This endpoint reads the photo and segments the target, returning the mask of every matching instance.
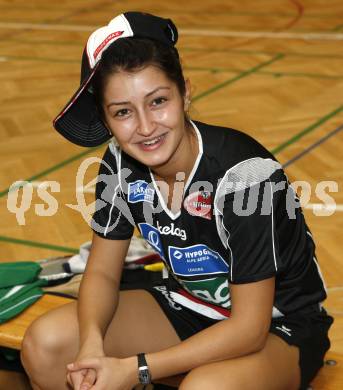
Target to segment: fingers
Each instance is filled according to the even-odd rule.
[[[80,390],[89,390],[95,384],[96,378],[96,371],[93,369],[88,369],[86,374],[83,378],[80,388]]]
[[[68,382],[72,387],[75,390],[80,390],[81,384],[85,375],[86,375],[87,370],[81,370],[83,371],[69,373],[67,374],[67,378]]]
[[[72,372],[81,370],[83,369],[87,369],[92,368],[96,370],[96,369],[100,367],[100,364],[99,359],[95,358],[91,359],[86,359],[72,363],[68,364],[67,367],[68,371]]]
[[[70,373],[68,373],[67,376],[67,381],[68,385],[73,386],[73,385]]]

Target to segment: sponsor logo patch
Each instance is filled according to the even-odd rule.
[[[170,262],[174,273],[181,276],[206,275],[222,273],[228,273],[229,267],[220,255],[203,244],[199,244],[183,248],[171,246],[168,249]]]
[[[206,219],[211,219],[212,199],[211,193],[208,191],[199,191],[190,194],[184,201],[184,207],[188,212],[190,214],[196,216],[202,217]]]
[[[180,227],[175,227],[174,223],[170,223],[172,224],[169,226],[163,226],[159,225],[159,223],[157,220],[157,227],[161,235],[171,235],[179,237],[183,240],[185,241],[187,238],[186,231],[183,229],[178,228]]]
[[[147,242],[151,245],[154,250],[156,250],[163,259],[165,258],[163,253],[163,249],[161,240],[159,232],[155,227],[149,224],[145,223],[139,223],[138,226],[142,235]]]
[[[213,304],[221,306],[228,309],[231,303],[230,298],[228,281],[227,277],[215,277],[217,278],[203,280],[189,281],[180,281],[184,288],[192,295],[200,299],[208,302]]]
[[[119,37],[125,32],[123,31],[118,31],[108,35],[100,44],[95,50],[93,54],[93,58],[96,60],[99,54],[110,41]]]
[[[137,181],[129,183],[128,190],[128,202],[132,203],[143,202],[153,203],[154,196],[155,192],[155,190],[151,188],[147,182],[143,180],[137,180]]]

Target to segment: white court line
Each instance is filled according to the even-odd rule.
[[[18,30],[25,29],[41,30],[62,31],[80,31],[78,32],[87,31],[85,32],[93,31],[98,27],[94,26],[90,26],[72,25],[65,25],[47,24],[25,23],[12,23],[0,22],[0,28],[7,29],[20,29]]]
[[[205,36],[226,37],[249,38],[257,38],[280,39],[291,39],[314,40],[343,40],[343,34],[317,33],[291,33],[285,32],[255,31],[236,31],[214,30],[206,30],[184,29],[180,29],[180,35],[194,35]]]
[[[95,194],[95,186],[91,187],[85,187],[81,186],[76,189],[76,191],[79,193],[88,193]]]
[[[303,206],[302,207],[306,209],[310,209],[318,211],[343,211],[343,205],[331,204],[327,205],[320,203],[309,203]]]
[[[49,182],[48,180],[44,181],[35,181],[29,182],[31,181],[24,181],[26,180],[22,181],[22,182],[24,185],[29,183],[32,187],[33,188],[37,188],[46,186]],[[19,184],[18,187],[21,187]]]
[[[343,286],[338,286],[334,287],[330,287],[326,289],[330,292],[340,291],[343,291]]]
[[[95,192],[95,186],[81,186],[76,188],[76,192],[81,193],[89,193],[94,194]],[[29,182],[32,186],[32,188],[36,188],[43,187],[47,185],[49,181],[32,181],[34,182]]]
[[[328,287],[327,289],[329,299],[333,293],[343,291],[343,286],[334,286],[332,287]],[[334,308],[330,307],[329,312],[329,314],[334,315],[343,315],[343,311],[341,310],[335,310]],[[342,296],[339,296],[339,301],[342,301]],[[324,307],[326,307],[326,302],[323,303]]]
[[[279,39],[291,39],[314,40],[343,40],[343,33],[301,33],[262,31],[238,31],[216,30],[192,29],[179,29],[180,35],[197,36],[227,37],[244,38],[256,38]],[[90,32],[94,30],[100,26],[74,25],[52,24],[20,23],[12,23],[0,22],[0,29],[28,29],[39,30],[62,31],[67,31]]]

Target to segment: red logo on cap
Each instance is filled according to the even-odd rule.
[[[110,41],[120,36],[125,32],[123,31],[118,31],[113,33],[112,33],[106,37],[96,49],[93,54],[94,59],[95,61],[98,55]]]
[[[184,202],[184,207],[188,212],[190,214],[196,216],[202,217],[211,220],[211,206],[212,198],[210,192],[206,191],[199,191],[189,195]]]

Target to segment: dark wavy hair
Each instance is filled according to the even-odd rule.
[[[133,72],[150,65],[156,66],[163,72],[169,80],[175,83],[182,97],[185,96],[186,87],[179,55],[177,49],[171,46],[170,47],[159,42],[143,38],[123,38],[117,40],[115,43],[105,50],[97,70],[92,81],[92,88],[99,112],[102,118],[104,118],[103,105],[103,93],[106,82],[109,76],[119,71]]]

